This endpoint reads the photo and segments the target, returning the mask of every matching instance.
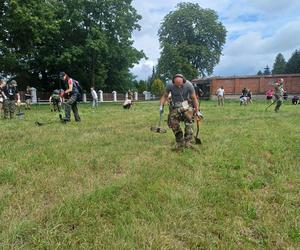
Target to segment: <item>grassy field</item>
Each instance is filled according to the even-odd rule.
[[[300,249],[300,107],[284,103],[278,115],[271,110],[264,112],[265,103],[256,103],[247,107],[240,107],[237,102],[227,103],[224,109],[217,107],[213,101],[201,103],[206,120],[201,124],[201,135],[203,143],[197,150],[187,149],[180,153],[172,151],[174,140],[171,130],[164,134],[151,133],[149,127],[157,123],[159,106],[157,102],[137,103],[133,110],[123,110],[119,104],[103,104],[94,112],[87,106],[80,105],[81,123],[72,122],[66,125],[56,123],[36,128],[34,121],[56,121],[57,117],[46,106],[35,108],[25,114],[25,120],[0,121],[1,154],[0,181],[0,249],[215,249]]]

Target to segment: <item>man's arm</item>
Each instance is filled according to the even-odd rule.
[[[168,99],[169,91],[166,90],[162,96],[160,100],[160,113],[162,114],[163,113],[164,105]]]
[[[0,89],[0,93],[1,93],[4,99],[8,99],[7,98],[3,90],[4,89]]]
[[[193,106],[195,110],[196,113],[199,109],[199,105],[197,97],[195,93],[195,92],[191,95],[192,103],[193,101]]]
[[[160,101],[160,106],[164,106],[165,103],[168,99],[169,91],[165,91],[165,92],[161,98]]]
[[[20,94],[18,93],[16,94],[17,98],[17,103],[18,103],[22,102],[20,100]]]
[[[194,110],[196,115],[199,119],[203,119],[204,116],[203,115],[199,110],[200,109],[197,97],[194,91],[192,94],[191,92],[191,97],[193,104]]]

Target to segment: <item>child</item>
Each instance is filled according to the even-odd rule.
[[[52,94],[49,99],[49,104],[53,106],[53,108],[51,108],[51,112],[56,112],[56,111],[60,112],[60,108],[61,106],[62,100],[59,94],[59,90],[54,90]]]

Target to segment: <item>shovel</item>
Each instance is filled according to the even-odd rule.
[[[198,138],[199,134],[199,129],[200,125],[199,127],[201,121],[202,120],[198,118],[196,119],[197,125],[197,129],[195,139],[195,144],[202,144],[202,142],[200,138],[199,136]]]
[[[154,127],[151,127],[150,130],[157,133],[164,133],[168,132],[165,130],[167,129],[161,128],[162,114],[163,113],[160,113],[160,117],[159,121],[158,126]]]

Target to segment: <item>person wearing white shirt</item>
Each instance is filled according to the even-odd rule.
[[[93,99],[92,104],[92,108],[98,107],[98,96],[94,88],[92,86],[91,90],[91,94]]]
[[[217,89],[216,94],[218,98],[218,105],[220,106],[224,106],[224,101],[225,91],[222,85],[221,87]]]

